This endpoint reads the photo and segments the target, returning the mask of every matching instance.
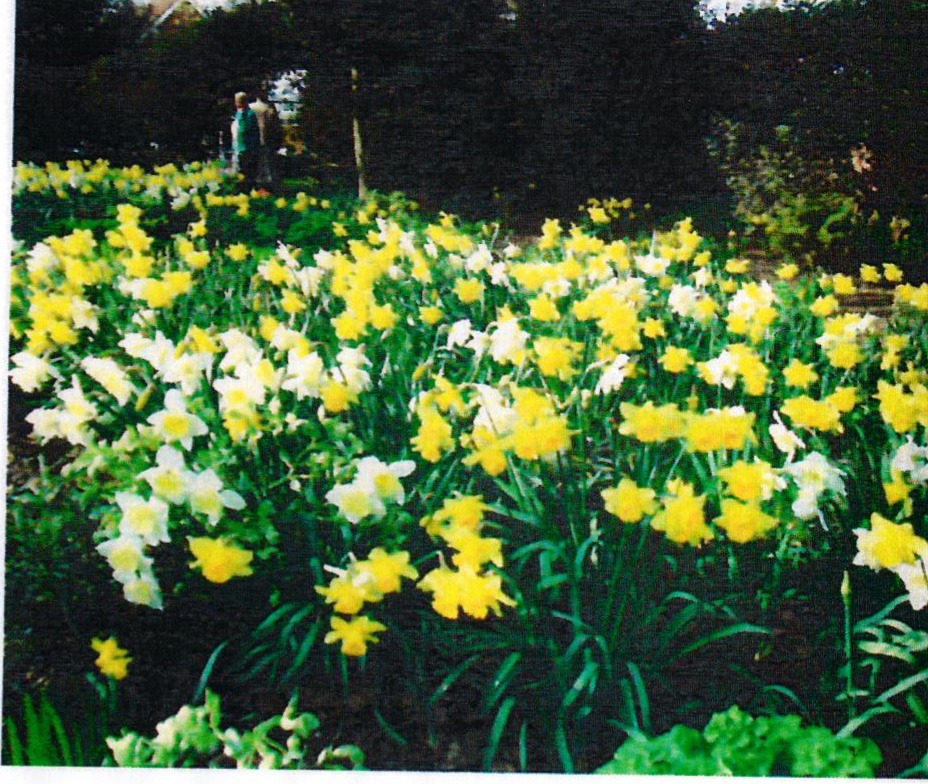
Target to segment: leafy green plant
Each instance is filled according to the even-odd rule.
[[[866,725],[869,734],[879,737],[898,732],[900,727],[928,728],[928,631],[898,617],[901,606],[908,601],[909,596],[901,596],[892,600],[876,613],[855,623],[849,638],[854,649],[845,668],[848,686],[841,698],[849,699],[851,716],[841,734],[855,732]]]
[[[814,266],[845,239],[859,222],[860,199],[852,186],[837,175],[834,161],[808,161],[796,146],[790,126],[777,126],[773,141],[751,148],[742,137],[739,124],[725,121],[720,124],[713,149],[735,198],[734,214],[744,225],[745,235],[778,258]]]
[[[926,486],[913,462],[907,434],[922,423],[925,399],[916,369],[925,358],[928,288],[898,287],[909,322],[841,312],[837,295],[855,284],[844,275],[758,282],[747,262],[707,244],[688,218],[643,238],[620,238],[626,207],[589,204],[587,222],[568,228],[548,219],[537,241],[505,244],[498,225],[464,225],[448,214],[423,219],[398,196],[338,204],[301,191],[294,197],[178,191],[199,216],[176,237],[154,237],[130,189],[113,193],[118,227],[100,237],[79,227],[15,254],[13,381],[34,403],[26,418],[40,447],[68,443],[68,465],[42,479],[74,502],[73,517],[96,529],[74,556],[113,573],[100,590],[119,591],[140,613],[171,613],[189,599],[208,612],[232,595],[271,609],[250,640],[236,627],[210,657],[199,687],[215,674],[287,690],[319,681],[362,697],[386,730],[391,675],[428,716],[450,697],[473,694],[488,731],[483,767],[580,770],[598,743],[616,743],[617,728],[650,732],[663,676],[690,657],[713,658],[712,692],[699,705],[706,713],[752,697],[728,683],[728,665],[772,643],[768,613],[789,586],[793,567],[828,557],[839,578],[854,550],[851,509],[904,517],[901,496],[921,510]],[[23,169],[19,176],[56,199],[63,174]],[[170,176],[139,173],[139,194],[172,187]],[[883,483],[890,464],[911,465],[889,494]],[[298,248],[276,235],[297,225]],[[226,586],[248,578],[249,592]]]
[[[149,738],[134,732],[124,732],[121,736],[108,738],[107,744],[117,765],[121,767],[153,767],[176,768],[205,767],[228,767],[272,769],[320,769],[331,770],[360,769],[364,761],[364,753],[353,744],[325,748],[313,754],[309,746],[321,724],[315,714],[297,711],[295,696],[281,714],[273,716],[244,731],[222,726],[221,698],[207,689],[203,705],[181,707],[178,713],[158,723],[156,736]]]
[[[94,698],[79,721],[75,719],[73,711],[66,717],[56,706],[45,690],[35,699],[29,694],[23,695],[21,719],[17,721],[13,716],[6,715],[3,722],[3,760],[6,765],[51,766],[99,766],[107,756],[106,736],[118,710],[116,683],[111,679],[102,680],[92,675],[87,675],[94,692]]]
[[[865,738],[839,737],[825,727],[803,726],[800,716],[753,717],[734,705],[727,712],[714,714],[702,732],[680,725],[655,738],[637,732],[618,749],[613,759],[595,771],[604,774],[718,775],[739,776],[796,776],[873,777],[883,757],[877,745]]]

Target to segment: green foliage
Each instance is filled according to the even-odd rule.
[[[868,739],[838,737],[825,727],[803,727],[799,716],[753,717],[734,705],[727,712],[715,714],[702,732],[679,724],[665,734],[652,738],[636,733],[618,749],[614,758],[595,772],[604,774],[715,775],[742,776],[873,777],[883,758],[879,748]]]
[[[787,230],[809,226],[806,236],[787,235],[782,242],[806,253],[803,242],[820,245],[814,234],[829,215],[840,215],[842,199],[853,196],[858,205],[856,220],[841,219],[835,227],[845,237],[834,237],[829,247],[813,247],[829,265],[876,258],[898,262],[912,278],[924,279],[923,264],[892,239],[889,225],[897,215],[923,227],[926,216],[922,170],[926,167],[925,133],[928,126],[924,85],[928,79],[928,57],[923,43],[928,33],[928,12],[924,3],[893,0],[868,0],[864,2],[819,3],[784,13],[768,8],[745,13],[714,31],[709,56],[713,62],[717,113],[736,123],[752,149],[737,156],[752,163],[743,167],[743,174],[754,172],[762,184],[768,173],[761,164],[760,147],[767,146],[769,155],[783,149],[770,133],[779,125],[790,126],[792,148],[806,168],[790,167],[784,172],[795,176],[780,194],[805,195],[803,203],[783,199],[784,213],[768,217]],[[807,188],[800,189],[800,179],[809,174],[815,175]],[[919,229],[916,244],[924,245],[924,230]],[[850,243],[852,250],[846,259],[841,249]],[[861,167],[860,152],[867,153],[866,167]]]
[[[311,753],[310,745],[321,725],[313,713],[297,712],[295,696],[281,714],[273,716],[244,731],[222,726],[221,698],[207,689],[203,705],[182,707],[176,714],[159,723],[156,736],[149,738],[134,732],[124,732],[120,737],[108,738],[107,742],[117,766],[155,768],[230,767],[272,769],[313,769],[334,770],[359,769],[363,766],[364,754],[358,747],[350,745],[328,747],[317,753]]]
[[[293,197],[230,193],[217,171],[126,174],[100,165],[99,178],[78,184],[112,197],[119,228],[102,235],[82,231],[75,212],[71,234],[16,252],[12,381],[31,397],[33,434],[47,449],[70,441],[67,470],[45,476],[24,507],[40,507],[49,487],[71,499],[74,519],[96,528],[72,557],[113,570],[105,588],[169,617],[188,600],[209,611],[242,594],[224,584],[249,577],[248,601],[271,609],[251,638],[212,642],[197,694],[224,676],[242,686],[292,687],[323,680],[349,697],[362,689],[372,716],[390,737],[405,739],[388,714],[398,680],[429,721],[447,698],[467,694],[487,725],[483,767],[579,770],[599,743],[615,744],[616,728],[650,733],[656,711],[721,710],[745,695],[728,673],[778,642],[768,623],[797,566],[830,558],[823,570],[848,568],[859,508],[892,514],[881,483],[915,415],[907,391],[872,393],[898,379],[895,368],[924,358],[923,290],[899,289],[914,307],[904,321],[886,320],[907,342],[883,340],[873,318],[822,310],[837,283],[830,276],[760,285],[745,262],[705,244],[688,218],[650,236],[622,237],[632,216],[623,202],[589,203],[588,220],[569,229],[547,220],[539,241],[507,244],[498,225],[461,225],[452,214],[423,218],[405,198],[375,194],[361,203],[300,190]],[[169,719],[160,741],[125,735],[118,753],[164,764],[215,764],[228,735],[210,702]],[[19,167],[16,197],[32,188],[68,202],[80,167]],[[681,706],[664,681],[674,666],[712,661],[710,693]],[[196,209],[196,219],[170,237],[154,236],[143,206],[151,188],[172,205],[151,210],[167,220]],[[240,751],[248,765],[264,752],[275,765],[281,721],[256,728]],[[793,361],[806,365],[806,381],[786,377]],[[911,488],[912,504],[924,504],[924,488]],[[833,357],[832,337],[851,353]]]
[[[714,147],[720,166],[735,197],[734,215],[744,224],[744,233],[775,257],[812,266],[821,261],[859,224],[860,198],[846,180],[835,174],[835,161],[820,161],[807,159],[797,147],[791,129],[786,126],[777,127],[774,141],[753,148],[745,148],[744,129],[735,123],[722,122],[718,132],[721,138]]]
[[[19,720],[8,714],[3,719],[3,761],[5,765],[52,766],[99,766],[107,755],[105,738],[118,709],[116,685],[112,679],[101,680],[88,674],[88,680],[93,689],[93,700],[87,700],[86,713],[78,719],[73,704],[67,713],[63,714],[44,690],[35,700],[30,694],[23,695],[21,716]]]
[[[235,187],[235,181],[222,175],[216,165],[204,165],[198,162],[179,166],[169,164],[155,168],[155,179],[143,190],[139,189],[136,180],[143,171],[138,165],[111,170],[107,161],[72,160],[64,164],[48,161],[40,171],[54,181],[57,198],[50,199],[34,187],[38,173],[21,164],[17,166],[16,176],[22,178],[15,190],[11,225],[13,236],[27,248],[51,236],[64,236],[74,228],[76,220],[99,236],[117,227],[116,203],[129,202],[145,210],[144,226],[151,235],[162,240],[185,230],[189,223],[199,218],[192,203],[206,194],[231,193]],[[166,178],[176,178],[178,183],[185,182],[183,193],[173,184],[169,186]]]
[[[843,732],[855,732],[864,725],[872,736],[885,737],[897,732],[900,727],[928,729],[928,631],[918,626],[920,619],[904,612],[905,597],[898,597],[874,614],[855,623],[851,634],[854,648],[848,667],[851,687],[843,697],[850,700],[852,717]]]
[[[52,705],[47,694],[43,692],[40,697],[37,708],[30,695],[26,695],[23,700],[22,738],[16,723],[10,716],[4,720],[4,757],[9,765],[75,765],[75,755],[81,755],[80,746],[68,736],[58,712]]]

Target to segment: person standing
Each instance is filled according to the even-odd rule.
[[[254,111],[257,118],[260,138],[260,153],[257,177],[257,182],[261,187],[273,190],[276,180],[276,173],[274,165],[274,159],[283,142],[279,118],[273,105],[266,102],[259,97],[248,107]]]
[[[258,171],[261,144],[258,120],[254,110],[248,106],[248,95],[244,92],[238,92],[235,96],[235,110],[233,148],[237,155],[239,172],[243,175],[243,186],[245,190],[250,191],[255,187]]]

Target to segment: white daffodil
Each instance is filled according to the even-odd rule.
[[[449,329],[447,340],[446,347],[450,349],[459,346],[463,346],[467,344],[472,332],[470,319],[461,319],[452,324]]]
[[[909,474],[911,481],[917,484],[923,484],[928,483],[928,447],[917,446],[910,437],[907,442],[899,447],[892,458],[891,467],[901,472]]]
[[[234,412],[251,411],[257,405],[263,405],[266,399],[266,388],[254,374],[250,374],[243,378],[227,376],[218,379],[213,382],[212,386],[220,395],[219,405],[222,412]]]
[[[187,411],[186,400],[180,390],[170,389],[165,396],[164,409],[150,416],[147,420],[164,442],[169,443],[179,442],[188,450],[192,449],[193,438],[207,434],[208,429],[201,419]]]
[[[607,365],[595,387],[595,394],[605,394],[616,391],[622,386],[628,374],[629,370],[630,356],[626,354],[620,354],[613,360],[607,363]]]
[[[698,367],[704,379],[707,383],[729,389],[733,388],[738,378],[739,362],[738,357],[732,352],[726,349],[716,357],[708,361],[699,363]]]
[[[253,363],[259,361],[261,357],[261,352],[254,340],[239,329],[231,329],[222,333],[217,337],[226,349],[226,353],[219,366],[222,371],[228,371],[243,363]]]
[[[489,351],[494,360],[499,363],[507,362],[514,364],[521,364],[526,352],[525,348],[530,335],[520,327],[517,318],[508,318],[496,323],[496,327],[490,335],[490,344]]]
[[[53,409],[37,409],[29,413],[25,418],[28,423],[32,425],[32,432],[33,436],[39,439],[43,444],[54,438],[62,437],[60,425],[61,412],[58,408]]]
[[[88,301],[78,297],[71,297],[71,318],[76,328],[85,328],[95,333],[99,330],[99,307],[94,305]]]
[[[225,509],[242,510],[245,506],[245,502],[241,495],[232,490],[224,489],[222,481],[213,469],[208,469],[191,477],[189,482],[187,500],[193,512],[207,515],[209,525],[217,524]]]
[[[31,279],[38,278],[56,269],[60,268],[60,261],[52,248],[43,241],[34,245],[27,255],[26,266]]]
[[[327,502],[337,507],[340,514],[353,524],[357,524],[363,519],[370,516],[382,516],[386,510],[384,503],[374,487],[357,482],[352,482],[347,484],[340,484],[329,490],[325,497]]]
[[[140,572],[150,571],[152,564],[152,559],[144,555],[145,542],[142,537],[131,533],[124,533],[116,538],[105,541],[97,545],[95,549],[105,557],[113,572],[113,577],[122,584],[135,579]]]
[[[146,499],[134,493],[126,492],[118,492],[114,498],[122,513],[118,529],[123,535],[140,537],[146,544],[156,545],[160,542],[169,542],[168,524],[169,508],[168,504],[160,498],[154,497]]]
[[[646,255],[636,255],[634,258],[636,268],[645,275],[652,277],[658,277],[665,274],[670,264],[670,260],[654,253]]]
[[[368,389],[371,383],[371,378],[366,368],[370,367],[370,361],[366,356],[362,347],[356,348],[343,348],[336,356],[336,360],[339,364],[337,371],[332,374],[338,377],[347,385],[350,392],[357,394]]]
[[[388,464],[373,456],[368,456],[360,459],[356,465],[357,474],[354,481],[361,487],[374,490],[382,501],[394,501],[401,506],[405,501],[405,490],[399,480],[411,474],[416,469],[416,463],[411,460],[396,461]]]
[[[11,360],[15,367],[8,372],[12,382],[25,392],[29,393],[34,392],[43,386],[46,381],[53,377],[58,377],[58,373],[48,360],[25,351],[12,355]]]
[[[322,279],[325,275],[325,271],[317,267],[304,267],[294,273],[295,281],[304,297],[308,299],[316,297],[318,295]]]
[[[493,255],[485,243],[480,243],[477,249],[470,254],[465,260],[464,267],[471,273],[476,274],[487,269],[489,265],[493,262]]]
[[[156,578],[151,571],[144,571],[123,583],[123,590],[124,598],[131,603],[150,607],[159,610],[163,608],[163,600],[161,590]]]
[[[689,285],[675,284],[672,287],[668,296],[668,304],[672,312],[681,317],[690,317],[694,315],[700,298],[699,293],[695,287]]]
[[[805,448],[805,444],[799,436],[783,424],[778,411],[774,411],[774,415],[775,423],[770,425],[768,430],[772,438],[777,449],[787,456],[787,463],[791,463],[797,450]]]
[[[295,393],[299,401],[307,397],[314,398],[319,397],[319,388],[323,379],[325,368],[322,358],[314,351],[308,354],[302,355],[297,349],[291,349],[287,356],[288,362],[281,388]]]
[[[909,595],[909,601],[913,609],[917,611],[928,607],[928,567],[924,558],[920,558],[913,564],[901,564],[893,570],[902,580]]]
[[[87,374],[104,388],[108,393],[114,397],[120,406],[125,406],[132,394],[138,392],[129,380],[128,376],[121,366],[111,358],[85,357],[80,364]]]
[[[830,464],[822,454],[814,452],[802,460],[783,467],[780,471],[792,477],[798,488],[798,496],[792,507],[794,514],[800,519],[810,519],[818,515],[821,520],[819,505],[820,497],[826,492],[844,496],[846,492],[843,480],[844,472]]]
[[[500,435],[512,432],[519,420],[518,414],[497,389],[488,385],[478,384],[473,386],[477,393],[476,397],[479,407],[473,421],[473,429],[484,428],[493,433]]]
[[[173,504],[181,504],[187,499],[188,487],[195,475],[186,468],[183,453],[171,446],[163,445],[156,454],[156,465],[140,473],[138,478],[148,483],[155,495]]]
[[[136,341],[139,347],[138,352],[138,357],[148,362],[158,373],[163,375],[169,364],[175,360],[177,355],[177,347],[173,342],[158,331],[155,338],[146,342]]]
[[[86,426],[86,423],[96,418],[98,414],[96,407],[86,398],[78,380],[75,376],[72,380],[72,386],[59,393],[58,397],[64,404],[64,409],[59,411],[57,423],[57,435],[66,439],[72,444],[86,446],[90,444],[92,434]]]
[[[199,387],[205,375],[209,373],[214,358],[209,352],[184,352],[170,357],[161,364],[159,374],[166,383],[177,384],[185,395],[189,396],[194,394]]]

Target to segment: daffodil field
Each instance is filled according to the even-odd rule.
[[[430,217],[398,194],[357,200],[312,192],[245,194],[213,164],[117,169],[103,161],[15,167],[9,373],[25,443],[10,450],[28,469],[11,472],[7,501],[7,574],[31,574],[67,593],[86,672],[109,699],[136,683],[190,677],[176,715],[151,716],[122,702],[96,764],[209,764],[272,767],[384,767],[390,764],[331,716],[298,713],[341,704],[404,749],[446,747],[454,723],[440,720],[448,705],[468,704],[480,727],[475,769],[588,772],[605,765],[627,739],[655,738],[678,724],[699,727],[730,707],[819,728],[838,751],[804,775],[924,774],[928,746],[928,285],[909,285],[894,265],[863,258],[857,277],[781,265],[763,274],[734,246],[704,237],[688,217],[642,227],[630,200],[592,199],[571,221],[548,219],[533,238],[516,238],[498,223],[469,224],[447,213]],[[253,609],[246,620],[232,615],[211,656],[175,650],[176,672],[146,669],[129,620],[155,617],[164,629],[181,603],[219,621],[238,602]],[[247,731],[224,726],[220,703],[257,687],[277,696],[276,718]],[[93,629],[80,620],[84,582],[97,601],[124,608]],[[882,289],[893,307],[876,316],[854,308],[852,296],[863,286]],[[42,571],[41,530],[67,539],[66,557]],[[25,745],[19,715],[6,711],[6,755]],[[240,727],[267,719],[255,703],[228,717]],[[732,713],[730,742],[764,730]],[[23,605],[6,609],[7,630],[30,625]],[[199,624],[186,612],[177,638],[197,638]],[[653,759],[636,772],[682,772]],[[56,650],[45,650],[42,662],[54,684]]]

